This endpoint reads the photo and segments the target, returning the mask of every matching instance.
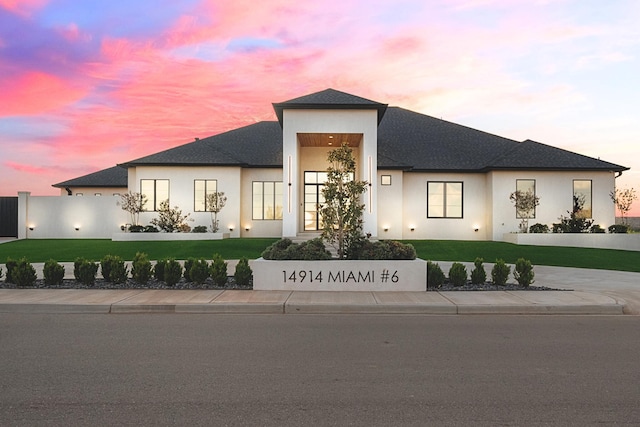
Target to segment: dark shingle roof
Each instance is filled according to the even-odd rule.
[[[274,103],[273,106],[281,126],[283,122],[283,109],[375,109],[378,113],[378,124],[381,121],[387,108],[387,104],[384,104],[329,88],[325,90],[300,97],[279,103]]]
[[[61,188],[70,187],[128,187],[128,172],[126,168],[115,166],[113,167],[96,172],[76,178],[53,185],[53,187]]]
[[[277,167],[282,167],[282,130],[277,122],[265,122],[257,123],[205,138],[154,154],[121,164],[126,167],[142,165],[213,166]]]
[[[487,165],[487,169],[516,169],[521,170],[525,169],[548,170],[597,170],[618,171],[629,170],[627,168],[611,163],[565,150],[540,143],[531,140],[527,140],[519,143],[509,151],[494,159]]]
[[[460,172],[485,172],[491,170],[599,170],[624,171],[628,168],[532,141],[519,142],[397,107],[392,107],[330,89],[274,105],[277,112],[279,108],[347,108],[366,107],[378,109],[384,116],[378,126],[378,169],[401,169],[409,171]],[[54,187],[77,186],[127,186],[127,172],[125,168],[131,166],[203,166],[282,167],[282,124],[274,121],[257,123],[195,141],[167,150],[124,163],[116,167],[54,185]]]

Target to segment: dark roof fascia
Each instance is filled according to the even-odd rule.
[[[249,167],[249,165],[245,163],[157,163],[155,162],[151,163],[137,162],[133,161],[117,165],[119,166],[128,168],[129,167],[157,166],[166,167],[231,167]]]
[[[621,166],[614,168],[604,167],[600,168],[586,167],[582,168],[578,167],[494,167],[490,166],[481,170],[481,172],[500,171],[579,171],[602,172],[612,171],[615,172],[621,172],[625,171],[630,170],[630,168]]]
[[[283,113],[285,109],[298,110],[377,110],[378,122],[379,125],[386,111],[388,104],[316,104],[312,103],[304,104],[293,104],[286,102],[281,103],[273,103],[272,105],[277,115],[281,128],[283,125]]]

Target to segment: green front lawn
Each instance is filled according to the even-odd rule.
[[[110,240],[40,240],[32,239],[0,244],[0,264],[8,257],[15,258],[25,257],[31,262],[43,262],[51,258],[59,262],[71,261],[80,256],[97,261],[107,254],[118,255],[127,260],[131,260],[137,251],[147,253],[151,259],[171,257],[178,259],[185,259],[191,257],[211,259],[214,253],[218,253],[225,259],[238,259],[244,256],[250,259],[258,258],[265,248],[277,239],[243,239],[210,241],[140,242],[114,242]],[[602,249],[535,246],[522,246],[501,242],[472,241],[412,240],[404,242],[413,244],[420,258],[429,260],[446,261],[462,261],[471,262],[477,257],[482,257],[488,263],[494,262],[499,257],[512,265],[520,257],[531,260],[534,265],[543,265],[601,269],[640,272],[640,252]]]

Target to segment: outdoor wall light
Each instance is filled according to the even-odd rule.
[[[389,226],[384,226],[383,230],[386,232],[389,230]]]
[[[415,229],[415,227],[416,226],[412,225],[409,227],[411,229],[409,230],[413,232]]]
[[[31,225],[27,228],[31,231],[33,231],[35,228],[35,226],[33,225]]]
[[[80,229],[80,227],[81,226],[77,225],[74,227],[75,231],[79,231]]]
[[[479,230],[479,228],[477,227],[473,229],[475,230],[473,231],[478,232]]]
[[[228,228],[230,232],[233,232],[234,230],[234,226],[232,225],[230,226],[228,227],[230,228]]]
[[[250,229],[250,226],[245,226],[245,230],[247,233]]]

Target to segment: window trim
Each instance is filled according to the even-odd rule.
[[[207,209],[207,196],[209,193],[207,186],[209,182],[215,182],[215,190],[212,192],[217,192],[217,179],[194,179],[193,186],[193,193],[194,197],[193,204],[194,212],[210,212],[212,211]],[[203,181],[204,183],[204,210],[198,209],[196,205],[196,182]]]
[[[536,196],[537,186],[536,180],[534,179],[526,179],[522,178],[524,179],[516,179],[516,191],[518,191],[518,182],[525,181],[529,181],[533,182],[533,193],[534,197]],[[534,206],[533,211],[533,216],[525,217],[527,218],[519,216],[518,211],[519,210],[515,209],[516,213],[516,219],[535,219],[536,217],[536,213],[537,207]]]
[[[392,175],[386,174],[382,175],[381,176],[380,181],[380,185],[383,186],[391,186],[392,184]],[[385,183],[385,178],[388,178],[388,183]]]
[[[170,200],[170,179],[152,179],[140,178],[140,193],[143,194],[142,189],[142,181],[153,181],[153,209],[149,209],[145,207],[144,211],[151,212],[157,212],[160,203],[165,200]],[[157,193],[157,185],[158,181],[167,181],[167,193],[168,199],[158,200]],[[147,198],[148,203],[149,202],[149,198]]]
[[[259,221],[263,220],[266,221],[280,221],[283,219],[284,209],[283,203],[284,195],[284,187],[282,181],[275,181],[267,180],[265,181],[260,180],[251,182],[251,199],[252,207],[251,205],[252,220]],[[264,212],[265,208],[265,197],[264,184],[267,183],[273,183],[273,210],[274,218],[265,218]],[[254,202],[255,196],[254,192],[255,184],[261,184],[261,202],[262,206],[260,218],[255,217],[255,206]],[[276,187],[280,183],[280,194],[281,196],[280,203],[278,204]],[[277,207],[280,207],[281,211],[280,217],[277,216]]]
[[[464,219],[464,181],[427,181],[426,197],[427,201],[427,219]],[[431,216],[429,212],[430,211],[429,206],[429,184],[444,184],[443,199],[443,216]],[[447,197],[446,192],[447,184],[460,184],[461,201],[460,208],[460,216],[447,216]]]

